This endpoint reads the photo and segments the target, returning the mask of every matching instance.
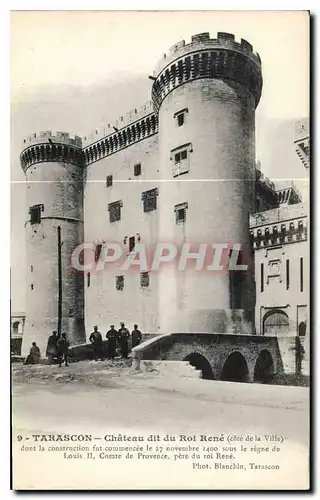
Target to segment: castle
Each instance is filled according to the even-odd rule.
[[[191,43],[178,42],[160,59],[152,76],[153,83],[151,101],[90,136],[82,138],[61,132],[41,132],[25,138],[21,155],[21,165],[27,180],[28,212],[25,226],[27,242],[27,307],[22,353],[26,353],[34,340],[44,353],[48,336],[52,330],[67,331],[72,344],[83,343],[95,324],[103,332],[123,320],[129,327],[137,322],[143,332],[154,334],[171,332],[306,335],[308,331],[308,244],[307,239],[308,211],[294,185],[278,190],[260,171],[255,159],[255,110],[259,103],[262,89],[262,73],[260,57],[246,40],[236,41],[233,34],[220,33],[212,40],[208,32],[192,36]],[[131,268],[124,271],[119,261],[101,271],[78,272],[71,266],[71,255],[84,242],[93,244],[96,264],[100,259],[102,246],[109,241],[120,244],[126,256],[142,243],[149,249],[158,242],[174,245],[177,250],[190,243],[189,257],[199,250],[199,244],[226,244],[228,253],[234,245],[240,245],[242,262],[246,264],[246,271],[234,271],[224,268],[215,273],[195,270],[193,264],[182,271],[171,265],[164,265],[156,272]],[[298,124],[296,149],[307,168],[309,159],[307,123]]]

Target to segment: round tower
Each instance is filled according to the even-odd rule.
[[[71,344],[85,342],[84,319],[84,296],[83,275],[74,271],[71,267],[71,256],[73,251],[83,240],[83,159],[81,138],[64,133],[40,132],[24,139],[24,148],[20,156],[21,165],[26,177],[28,209],[26,215],[27,268],[26,321],[22,345],[22,355],[27,354],[33,341],[39,346],[42,356],[45,355],[48,336],[54,331],[66,332]]]
[[[241,244],[241,264],[249,266],[247,271],[229,270],[227,265],[223,264],[223,270],[207,270],[206,266],[212,262],[207,253],[203,266],[199,257],[199,269],[195,270],[195,259],[184,270],[168,265],[162,267],[159,277],[160,332],[222,332],[253,333],[255,297],[252,254],[249,233],[249,214],[254,208],[255,174],[255,111],[260,99],[262,87],[261,60],[247,41],[236,42],[233,34],[219,33],[216,39],[210,39],[209,32],[192,36],[191,43],[178,42],[162,58],[155,71],[152,92],[153,103],[159,114],[159,149],[161,182],[160,223],[160,237],[162,242],[173,242],[181,249],[184,243],[190,243],[192,252],[199,251],[201,243],[229,245],[222,253],[222,262],[227,263],[232,245]]]

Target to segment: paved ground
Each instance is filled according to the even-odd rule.
[[[183,473],[183,482],[179,487],[201,488],[206,487],[232,487],[234,478],[238,488],[245,487],[306,487],[306,478],[308,467],[308,444],[309,426],[308,403],[309,390],[305,388],[219,382],[182,378],[174,380],[159,376],[155,373],[134,374],[125,362],[89,362],[75,363],[68,368],[52,366],[30,367],[17,366],[13,368],[13,416],[14,436],[48,433],[90,433],[103,436],[107,433],[148,434],[201,434],[216,435],[220,433],[242,435],[283,435],[285,442],[277,459],[281,465],[281,473],[275,477],[275,471],[264,472],[260,475],[240,475],[239,471],[232,471],[232,477],[222,475],[209,477],[207,472]],[[114,462],[96,464],[94,470],[97,474],[91,477],[88,463],[69,461],[62,461],[71,485],[75,482],[78,488],[88,487],[88,481],[93,481],[96,488],[130,487],[138,481],[141,488],[149,488],[155,485],[152,469],[148,474],[143,474],[147,465],[141,463],[132,477],[134,467],[124,469],[124,477],[119,478]],[[43,455],[41,462],[33,462],[36,469],[30,468],[27,476],[31,486],[40,482],[43,488],[53,482],[55,488],[68,487],[56,474],[48,478],[49,463]],[[175,487],[180,476],[165,473],[165,482],[157,483],[157,487]],[[20,453],[16,461],[16,477],[26,468],[26,456]],[[114,472],[107,480],[101,472],[103,465]],[[47,469],[43,476],[40,470],[46,465]],[[61,468],[61,460],[55,464]]]

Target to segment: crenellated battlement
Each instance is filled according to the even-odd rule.
[[[170,91],[188,81],[201,78],[209,78],[232,79],[247,87],[252,94],[257,105],[259,101],[262,87],[261,62],[259,55],[253,52],[252,45],[242,38],[240,42],[236,42],[233,34],[219,32],[216,39],[210,39],[210,34],[206,32],[192,36],[191,43],[186,44],[185,40],[178,42],[169,49],[168,54],[164,54],[154,73],[156,77],[152,89],[152,101],[148,101],[141,106],[124,114],[114,121],[94,130],[82,139],[78,136],[63,132],[42,131],[28,136],[23,140],[24,147],[20,157],[22,167],[25,171],[30,165],[44,161],[64,161],[74,163],[82,166],[87,165],[116,152],[158,132],[158,118],[157,113],[162,101]]]
[[[32,145],[43,143],[47,143],[50,142],[49,139],[56,143],[62,144],[73,145],[77,147],[82,147],[82,141],[81,137],[77,136],[77,135],[59,131],[40,131],[39,133],[35,133],[28,136],[24,138],[23,143],[23,147],[24,149]]]
[[[95,129],[83,138],[82,142],[84,148],[102,139],[115,132],[114,127],[119,130],[132,124],[148,115],[154,113],[153,102],[151,101],[147,101],[140,106],[129,111],[120,116],[115,120],[107,124],[102,126]]]
[[[253,51],[252,45],[244,39],[241,39],[240,42],[235,41],[235,36],[236,35],[222,32],[217,32],[217,38],[211,39],[209,32],[199,33],[201,34],[192,35],[190,43],[186,44],[185,40],[181,40],[169,48],[167,53],[163,54],[162,58],[158,62],[154,71],[153,74],[156,77],[164,67],[171,63],[175,59],[179,57],[195,50],[199,50],[214,48],[230,49],[242,53],[253,60],[257,65],[261,66],[261,60],[259,54]]]
[[[24,140],[24,148],[20,156],[20,161],[22,169],[26,172],[31,165],[44,162],[62,162],[83,166],[82,139],[78,136],[63,132],[42,131],[39,133],[35,133],[26,137]]]
[[[120,129],[98,139],[83,148],[83,153],[85,165],[88,165],[114,153],[146,138],[150,137],[158,132],[158,115],[152,111],[152,112],[133,122],[130,120],[128,125],[121,128]],[[149,109],[153,109],[151,106]]]
[[[259,54],[255,53],[251,44],[242,38],[240,42],[236,42],[234,34],[219,32],[216,39],[210,39],[209,33],[203,33],[192,36],[191,43],[187,44],[183,40],[170,47],[168,54],[164,54],[158,63],[154,72],[155,81],[152,90],[152,94],[155,110],[158,110],[164,97],[175,88],[189,81],[202,78],[230,79],[236,81],[242,85],[247,87],[254,97],[256,107],[260,99],[262,87],[261,60]]]
[[[255,213],[250,215],[250,234],[252,246],[254,250],[297,242],[306,241],[308,237],[308,220],[306,208],[302,202],[291,206],[284,206],[264,212]]]

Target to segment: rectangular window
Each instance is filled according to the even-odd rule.
[[[143,202],[143,211],[145,212],[149,212],[157,209],[157,197],[159,193],[157,188],[155,188],[150,190],[143,192],[141,198]]]
[[[141,288],[148,288],[150,284],[150,280],[149,273],[147,272],[142,272],[140,275],[140,282]]]
[[[281,260],[279,259],[273,259],[268,262],[268,277],[267,281],[269,284],[270,278],[278,278],[279,281],[280,279],[280,274]]]
[[[42,204],[38,204],[38,205],[31,206],[29,209],[30,219],[30,221],[32,225],[41,223],[41,213],[44,209],[44,207]]]
[[[261,263],[260,268],[261,281],[261,285],[260,289],[262,293],[264,290],[264,265],[265,264]]]
[[[31,265],[30,268],[31,272],[33,272],[33,265]]]
[[[99,244],[95,246],[95,262],[98,262],[99,260],[102,248],[102,244]]]
[[[141,174],[141,165],[140,163],[135,165],[134,166],[134,176],[140,176]]]
[[[185,109],[180,110],[173,115],[175,120],[176,120],[177,127],[183,126],[186,120],[186,114],[188,113],[188,109],[187,108],[183,108]]]
[[[184,224],[186,221],[186,212],[188,208],[188,203],[186,202],[176,205],[175,204],[174,210],[176,218],[176,224]]]
[[[91,279],[91,275],[89,271],[87,274],[87,287],[90,287]]]
[[[121,291],[124,289],[124,276],[122,275],[118,275],[120,276],[116,276],[116,290]]]
[[[114,222],[120,220],[121,218],[121,208],[123,205],[121,201],[119,201],[111,203],[108,205],[109,217],[110,222]]]
[[[133,236],[129,238],[129,252],[130,252],[134,249],[135,245],[135,237]]]
[[[177,123],[178,127],[182,126],[184,124],[185,118],[184,113],[181,113],[177,115]]]
[[[192,151],[192,147],[191,143],[189,143],[171,150],[170,158],[173,163],[173,177],[175,177],[189,172],[190,168],[190,154]]]
[[[287,259],[286,262],[286,288],[288,291],[290,284],[290,266],[289,259]]]
[[[300,258],[300,291],[303,292],[303,258]]]
[[[182,152],[181,150],[181,161],[186,160],[187,158],[187,150],[183,150]]]
[[[106,185],[107,187],[111,187],[113,184],[113,177],[112,175],[108,175],[106,178]]]

